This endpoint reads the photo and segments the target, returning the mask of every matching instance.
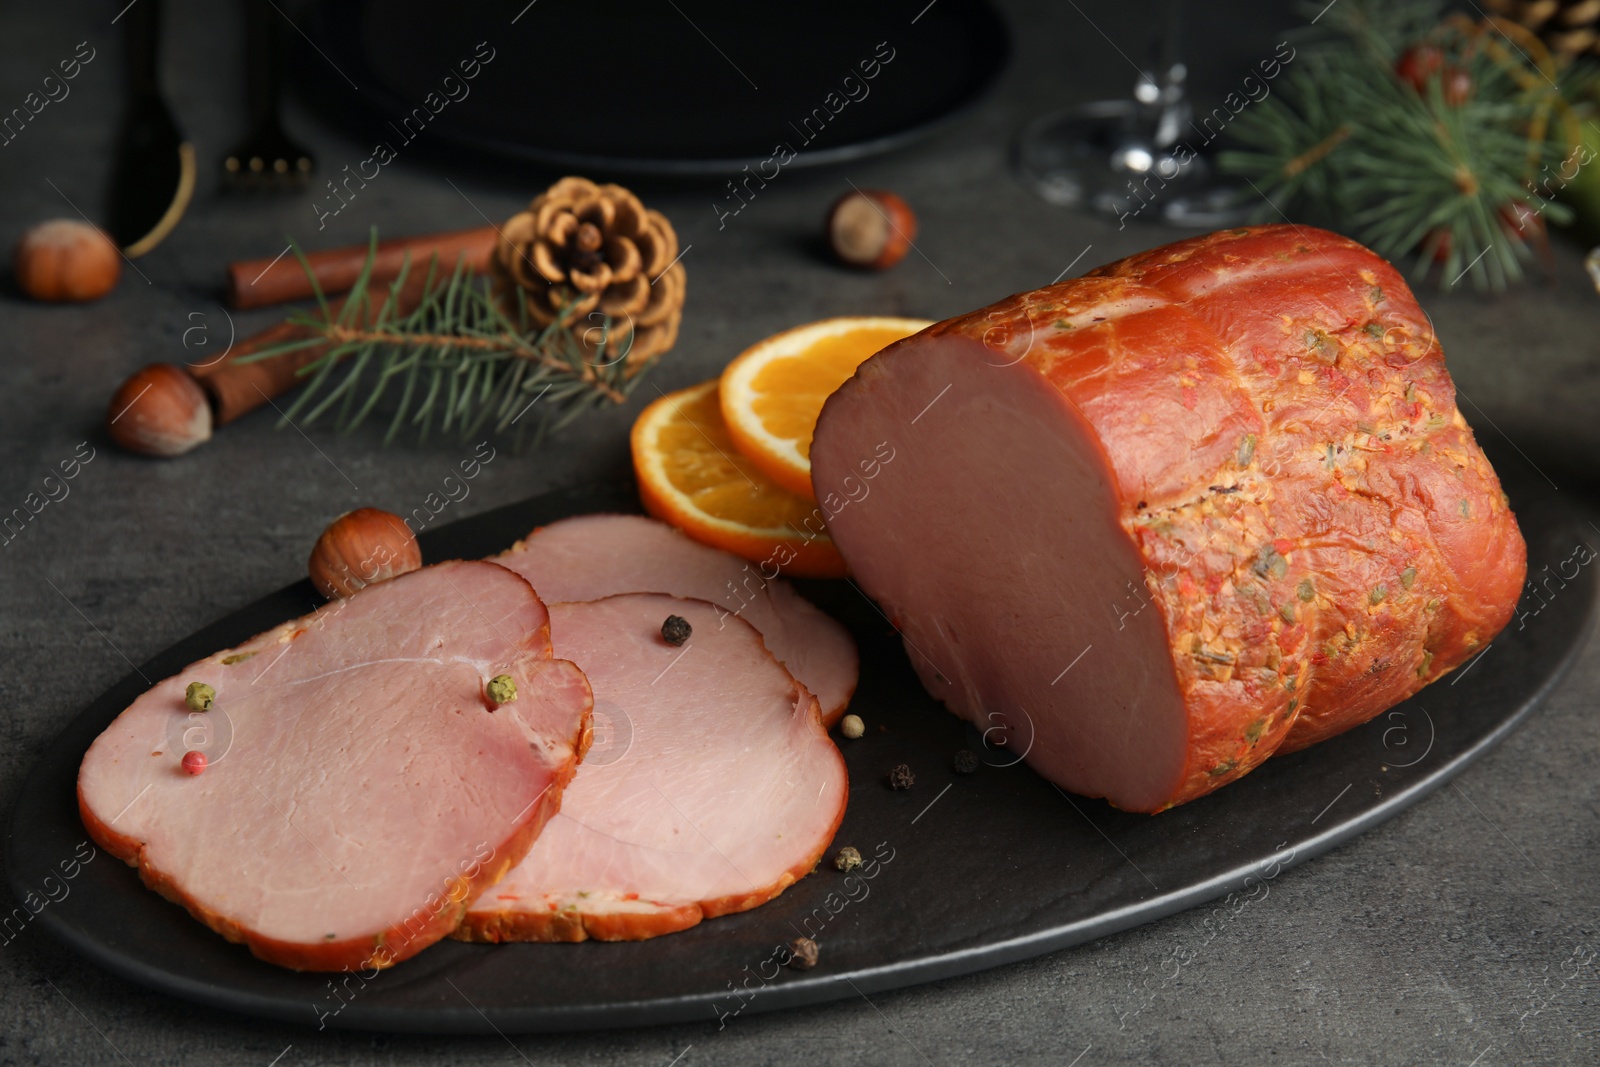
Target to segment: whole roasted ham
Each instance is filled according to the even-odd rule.
[[[718,622],[735,615],[756,628],[775,657],[819,700],[824,724],[831,726],[842,716],[858,680],[856,645],[844,627],[799,595],[785,579],[761,574],[759,566],[694,541],[667,524],[638,515],[596,514],[565,519],[539,528],[495,560],[527,577],[547,603],[595,599],[619,593],[650,592],[700,599],[721,607]]]
[[[1160,811],[1237,779],[1275,752],[1294,751],[1365,721],[1467,660],[1509,620],[1525,576],[1525,546],[1496,477],[1462,417],[1433,329],[1395,269],[1359,244],[1313,228],[1273,226],[1225,231],[1163,247],[931,327],[873,356],[825,405],[811,451],[816,492],[855,579],[894,620],[925,687],[958,714],[1009,739],[1041,774],[1063,787],[1137,811]],[[859,470],[885,438],[896,448],[896,463],[868,484]]]
[[[637,940],[680,930],[711,917],[760,906],[811,870],[831,840],[844,814],[848,787],[845,763],[818,718],[816,700],[770,653],[753,627],[704,602],[649,593],[551,605],[551,631],[557,654],[578,663],[592,683],[597,714],[610,720],[610,745],[596,748],[566,791],[561,809],[522,863],[475,899],[455,937],[483,941]],[[663,623],[672,615],[687,621],[692,632],[680,647],[663,639]]]
[[[453,562],[433,566],[378,584],[188,667],[145,692],[100,735],[83,759],[78,786],[81,815],[95,842],[138,869],[144,881],[218,932],[272,963],[310,971],[382,967],[411,956],[452,931],[472,897],[522,859],[558,803],[589,740],[591,691],[574,664],[552,657],[547,610],[524,578],[491,562]],[[195,728],[229,740],[196,775],[185,770],[184,736]],[[185,695],[193,682],[215,691],[210,710],[191,710]],[[515,685],[515,699],[503,688],[502,674]]]

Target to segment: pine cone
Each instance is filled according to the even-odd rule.
[[[1572,58],[1588,53],[1600,53],[1600,34],[1596,31],[1600,23],[1600,0],[1487,0],[1486,6],[1491,12],[1508,18],[1532,31],[1558,56]]]
[[[498,293],[504,301],[519,300],[531,320],[543,327],[561,317],[584,347],[608,362],[624,351],[629,372],[668,350],[676,340],[685,293],[686,277],[673,227],[661,213],[646,209],[632,192],[615,184],[599,185],[582,177],[568,177],[558,181],[503,227],[490,268]],[[602,314],[611,320],[609,333],[600,329]]]

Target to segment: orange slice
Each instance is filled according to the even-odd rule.
[[[877,351],[932,324],[926,320],[885,317],[838,317],[801,326],[768,338],[747,349],[724,370],[721,380],[722,413],[734,444],[752,463],[780,486],[814,501],[809,455],[813,432],[825,400],[853,374],[858,366]]]
[[[648,406],[635,422],[631,436],[633,460],[643,505],[651,515],[677,526],[694,539],[757,563],[768,579],[779,571],[801,577],[843,577],[847,568],[825,530],[825,515],[819,506],[776,485],[737,450],[724,423],[715,380],[663,396]]]

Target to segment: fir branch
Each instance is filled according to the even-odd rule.
[[[602,320],[596,345],[585,345],[570,326],[566,310],[543,328],[530,323],[519,300],[516,321],[508,317],[487,281],[459,262],[446,276],[433,256],[411,307],[403,306],[413,267],[408,258],[399,275],[376,300],[370,280],[378,242],[375,228],[364,267],[338,310],[327,300],[297,243],[290,245],[310,278],[317,308],[292,314],[288,320],[309,334],[241,357],[240,363],[271,359],[319,345],[324,350],[297,373],[307,381],[283,415],[282,425],[298,418],[309,424],[333,410],[336,428],[347,433],[362,425],[381,405],[393,384],[400,389],[383,438],[389,444],[406,424],[414,425],[423,441],[434,427],[470,436],[489,426],[496,435],[516,430],[519,446],[531,430],[535,442],[600,406],[624,403],[655,360],[629,364],[630,336],[619,351],[610,341],[611,319]],[[524,419],[537,406],[538,416]]]
[[[1277,213],[1344,230],[1391,259],[1412,258],[1414,276],[1436,271],[1444,289],[1468,278],[1479,288],[1499,289],[1521,278],[1537,235],[1519,229],[1518,204],[1554,223],[1566,222],[1571,210],[1538,194],[1534,183],[1578,142],[1580,116],[1572,103],[1595,84],[1593,72],[1560,67],[1534,36],[1495,19],[1479,22],[1457,15],[1440,22],[1441,6],[1436,0],[1344,0],[1327,11],[1278,91],[1241,115],[1229,129],[1231,148],[1218,156],[1222,170],[1244,177],[1267,199],[1255,217],[1275,221]],[[1420,92],[1397,75],[1398,58],[1420,43],[1437,50],[1439,61]],[[1471,87],[1465,99],[1446,93],[1445,73],[1466,77]]]
[[[1349,122],[1343,122],[1334,131],[1310,148],[1291,159],[1280,169],[1283,177],[1292,179],[1319,162],[1348,138],[1354,130]]]
[[[1314,2],[1301,5],[1301,11],[1308,19],[1317,18],[1326,35],[1319,39],[1324,48],[1337,49],[1346,43],[1354,43],[1367,59],[1390,69],[1408,45],[1422,38],[1441,21],[1444,5],[1441,0],[1342,0],[1324,9]]]

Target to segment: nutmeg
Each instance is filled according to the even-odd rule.
[[[885,190],[853,190],[835,201],[827,216],[826,234],[830,247],[841,262],[854,267],[877,270],[888,269],[905,257],[917,232],[917,219],[909,206],[900,196]]]
[[[107,412],[107,431],[114,441],[126,449],[140,454],[169,457],[183,454],[211,437],[213,424],[212,414],[206,395],[198,383],[184,370],[172,364],[153,364],[143,368],[125,381],[113,396]]]
[[[319,537],[308,563],[309,576],[319,591],[329,598],[349,596],[365,586],[418,569],[422,562],[421,551],[414,534],[399,515],[366,506],[342,515],[327,527]]]
[[[78,220],[58,219],[41,223],[25,232],[14,248],[13,261],[16,280],[26,294],[40,301],[89,301],[99,299],[115,286],[121,272],[121,256],[111,240],[90,224]]]

